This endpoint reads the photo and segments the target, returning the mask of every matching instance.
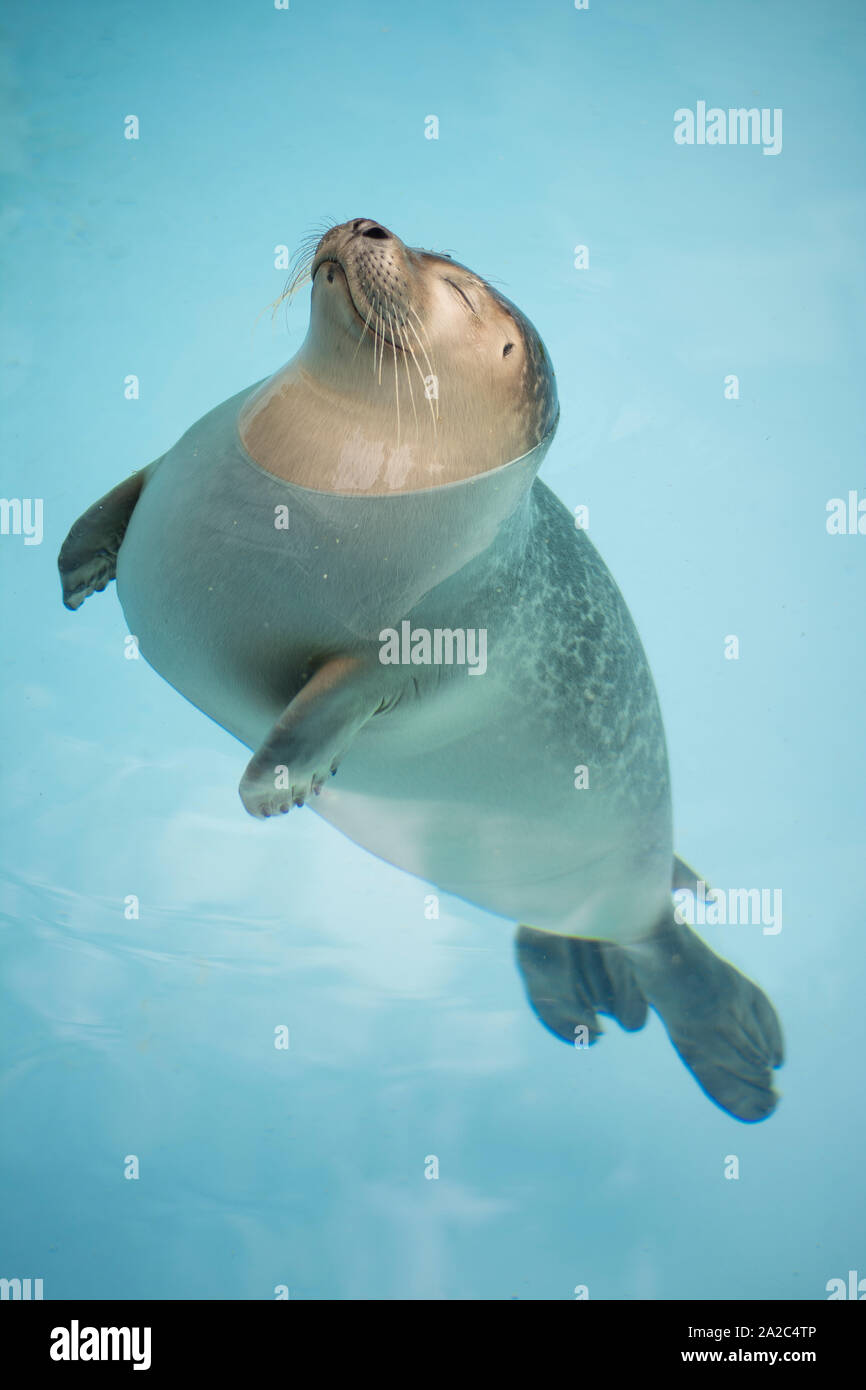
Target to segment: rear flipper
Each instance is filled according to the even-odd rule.
[[[604,941],[567,938],[521,926],[516,937],[517,960],[532,1008],[547,1028],[573,1045],[580,1026],[586,1027],[590,1045],[603,1032],[597,1014],[611,1015],[629,1032],[643,1027],[649,1003],[659,1015],[678,1054],[708,1096],[731,1115],[748,1123],[766,1118],[778,1104],[770,1073],[783,1062],[782,1034],[775,1011],[763,992],[730,964],[719,957],[688,927],[676,922],[672,910],[644,940],[622,947]],[[697,876],[679,859],[674,864],[673,888],[694,887]]]
[[[625,948],[641,990],[661,1018],[674,1047],[705,1093],[726,1111],[742,1121],[753,1122],[766,1118],[775,1108],[779,1098],[773,1088],[771,1071],[783,1064],[784,1053],[781,1029],[773,1006],[757,985],[713,952],[688,926],[676,922],[673,914],[660,922],[649,937]]]
[[[645,1025],[648,1006],[631,964],[621,948],[614,944],[597,940],[567,938],[520,925],[515,942],[518,963],[531,1006],[544,1025],[561,1038],[573,1045],[578,1027],[586,1027],[590,1046],[604,1032],[596,1014],[610,1015],[627,1031],[638,1031]],[[695,887],[698,875],[677,857],[673,869],[672,888]]]
[[[647,1015],[647,1003],[627,958],[617,945],[594,940],[568,938],[520,925],[516,937],[517,960],[531,1006],[543,1024],[559,1037],[573,1045],[581,1039],[580,1028],[586,1028],[588,1044],[594,1043],[603,1031],[598,1019],[599,1013],[614,1017],[627,1032],[643,1028]]]
[[[145,468],[131,475],[88,509],[72,527],[60,551],[58,564],[62,585],[64,606],[74,611],[94,592],[103,590],[116,576],[117,555],[149,469]]]

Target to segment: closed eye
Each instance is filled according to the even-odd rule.
[[[471,312],[476,315],[476,311],[473,305],[467,296],[458,284],[446,276],[442,278],[454,288],[468,306]]]

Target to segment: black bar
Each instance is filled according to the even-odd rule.
[[[402,1303],[397,1322],[386,1299],[382,1327],[370,1326],[377,1316],[367,1302],[361,1315],[353,1315],[351,1301],[208,1301],[177,1302],[83,1301],[6,1301],[0,1310],[4,1362],[17,1365],[19,1379],[36,1371],[60,1382],[71,1375],[133,1374],[136,1359],[143,1373],[155,1378],[187,1371],[221,1377],[270,1367],[287,1375],[309,1377],[310,1361],[326,1368],[331,1379],[343,1356],[354,1371],[393,1368],[387,1379],[403,1380],[415,1370],[428,1375],[440,1363],[447,1376],[479,1357],[487,1372],[521,1352],[531,1368],[541,1358],[547,1373],[572,1366],[574,1382],[584,1380],[589,1365],[616,1378],[630,1368],[648,1375],[680,1366],[700,1374],[706,1366],[804,1366],[825,1380],[830,1372],[856,1373],[863,1332],[862,1315],[836,1301],[605,1302],[577,1301],[559,1316],[550,1308],[508,1305],[507,1321],[500,1322],[505,1306],[481,1300],[436,1305],[432,1314],[414,1301]],[[525,1340],[543,1326],[556,1338],[550,1343]],[[78,1352],[78,1359],[53,1359],[55,1354]],[[93,1349],[105,1354],[105,1359],[83,1359]],[[322,1341],[320,1316],[327,1322],[327,1340]],[[127,1360],[111,1359],[115,1350]],[[460,1353],[451,1335],[460,1337]]]

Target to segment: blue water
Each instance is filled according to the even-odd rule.
[[[1,535],[4,752],[2,777],[3,1021],[0,1276],[44,1278],[44,1297],[272,1299],[280,1285],[295,1299],[570,1299],[585,1284],[591,1299],[824,1298],[827,1280],[866,1270],[864,1231],[863,620],[866,536],[826,534],[826,501],[866,487],[863,459],[864,7],[772,0],[693,6],[593,0],[585,13],[566,3],[323,4],[193,0],[182,6],[44,3],[5,10],[3,496],[44,498],[43,543]],[[247,753],[123,649],[126,628],[112,588],[74,615],[62,609],[54,557],[71,521],[119,479],[163,453],[200,414],[286,361],[306,332],[305,294],[272,327],[265,309],[286,280],[273,256],[322,221],[374,216],[408,243],[448,251],[498,284],[538,325],[557,369],[563,421],[541,474],[570,507],[590,506],[590,533],[630,604],[656,677],[670,744],[678,850],[715,885],[782,889],[784,928],[706,927],[708,942],[762,984],[782,1016],[788,1051],[778,1112],[760,1126],[739,1125],[702,1096],[654,1018],[635,1036],[610,1023],[599,1045],[583,1055],[553,1040],[529,1012],[512,958],[512,925],[444,896],[438,921],[424,917],[425,885],[363,853],[306,810],[264,825],[245,816],[236,791]],[[783,150],[675,145],[673,112],[702,102],[783,110]],[[126,115],[140,117],[140,140],[122,138]],[[140,377],[140,400],[124,399],[126,375]],[[723,658],[727,635],[739,636],[740,660]],[[573,268],[575,245],[589,246],[589,268]],[[740,399],[724,399],[727,375],[739,376]],[[427,1155],[439,1158],[439,1180],[424,1179]],[[423,136],[429,114],[439,115],[439,140]]]

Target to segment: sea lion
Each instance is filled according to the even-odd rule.
[[[373,219],[356,219],[331,228],[313,247],[310,328],[298,353],[282,370],[211,410],[165,455],[115,488],[75,523],[58,557],[66,606],[74,608],[116,576],[123,612],[144,656],[176,689],[254,752],[239,783],[243,805],[258,818],[306,804],[370,851],[451,893],[520,923],[516,954],[531,1004],[546,1027],[570,1043],[599,1035],[598,1014],[610,1014],[626,1029],[641,1028],[650,1005],[659,1013],[680,1056],[712,1099],[741,1121],[764,1119],[777,1103],[770,1071],[783,1061],[780,1027],[767,997],[674,916],[671,885],[694,883],[694,874],[674,856],[666,743],[652,676],[626,604],[590,540],[537,475],[560,415],[554,373],[542,340],[528,319],[488,283],[447,256],[409,247]]]

